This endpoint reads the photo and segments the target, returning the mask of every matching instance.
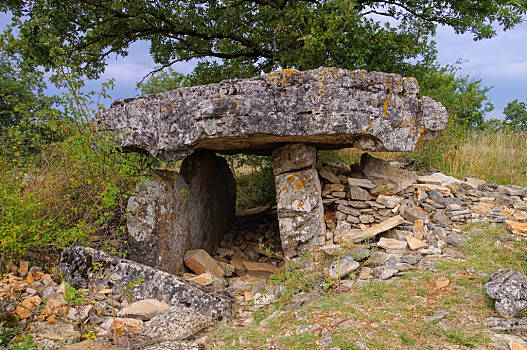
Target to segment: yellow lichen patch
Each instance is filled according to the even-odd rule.
[[[319,94],[323,95],[321,94],[323,94],[325,90],[323,86],[318,86]]]
[[[287,183],[289,183],[289,184],[293,182],[294,180],[294,176],[288,176],[286,179]]]
[[[424,136],[425,130],[424,126],[421,126],[419,131],[420,133],[420,134],[415,144],[415,148],[417,148],[422,140]]]
[[[284,191],[288,188],[284,187],[280,190],[283,191]]]
[[[284,84],[290,76],[294,73],[298,73],[299,71],[295,69],[284,69],[279,72],[275,72],[269,73],[269,76],[274,77],[279,77],[281,78],[280,81],[281,84]]]
[[[383,116],[386,117],[388,116],[388,108],[389,100],[390,98],[388,93],[383,103]]]
[[[301,201],[298,205],[299,208],[302,208],[304,205]]]
[[[302,183],[303,182],[297,182],[295,185],[296,189],[299,190],[303,188],[304,187]]]
[[[365,72],[361,71],[359,73],[361,77],[361,80],[365,80],[366,76]]]

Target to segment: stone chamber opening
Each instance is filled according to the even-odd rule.
[[[198,265],[206,264],[206,258],[194,251],[204,249],[225,271],[224,278],[247,276],[251,277],[266,277],[277,271],[283,260],[275,201],[274,180],[269,157],[243,155],[223,155],[207,150],[200,150],[185,158],[176,168],[159,171],[150,179],[141,184],[128,203],[130,216],[127,222],[130,239],[130,259],[178,275],[202,284],[207,282],[200,278],[200,268],[194,269],[191,260],[199,259]]]

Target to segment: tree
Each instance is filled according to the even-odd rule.
[[[442,67],[436,64],[428,64],[424,66],[416,66],[412,75],[416,77],[420,84],[420,93],[433,98],[441,102],[447,109],[457,128],[461,126],[468,129],[475,128],[482,128],[485,123],[484,114],[490,112],[494,107],[488,100],[487,94],[490,88],[482,85],[482,81],[472,78],[467,75],[459,75],[459,65],[453,65]]]
[[[30,120],[34,121],[41,120],[47,116],[54,101],[54,99],[45,95],[44,90],[46,86],[43,79],[43,73],[31,67],[26,66],[0,51],[0,131],[4,130],[8,127]]]
[[[516,99],[513,101],[508,103],[504,111],[505,116],[506,116],[505,120],[513,129],[517,129],[526,130],[527,128],[527,102],[520,102]]]
[[[202,0],[177,1],[163,0],[141,1],[119,0],[72,0],[67,2],[56,0],[10,0],[0,6],[0,10],[9,11],[13,14],[11,29],[3,35],[10,49],[19,52],[22,56],[48,68],[64,63],[77,68],[90,78],[98,77],[104,69],[108,57],[114,54],[125,56],[133,42],[145,40],[151,43],[150,52],[155,62],[163,68],[176,62],[197,59],[206,60],[197,67],[196,81],[209,82],[257,75],[278,68],[296,68],[301,70],[325,66],[406,73],[416,61],[433,59],[435,52],[434,42],[430,40],[438,25],[450,26],[458,33],[472,33],[475,39],[494,37],[496,26],[509,29],[521,21],[526,11],[526,0],[441,0],[433,2],[422,0]]]

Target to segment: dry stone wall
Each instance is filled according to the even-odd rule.
[[[363,154],[360,164],[349,166],[338,164],[317,164],[322,187],[326,243],[319,248],[328,254],[340,257],[338,261],[327,270],[333,278],[344,278],[367,260],[374,263],[367,264],[358,273],[359,280],[386,279],[408,270],[420,267],[427,268],[448,252],[449,246],[456,246],[464,242],[465,237],[459,233],[461,224],[480,221],[506,224],[513,234],[526,236],[527,222],[527,188],[513,185],[503,186],[468,177],[465,181],[439,173],[419,176],[411,169],[411,165],[402,161],[386,161]],[[349,249],[350,244],[356,248]]]

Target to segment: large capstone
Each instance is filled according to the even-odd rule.
[[[126,149],[146,151],[159,158],[171,160],[181,159],[197,149],[206,149],[228,153],[251,152],[269,155],[272,150],[285,143],[312,143],[319,149],[330,149],[353,147],[365,150],[388,151],[413,151],[420,141],[434,138],[446,126],[448,118],[446,109],[439,103],[427,97],[418,98],[419,87],[415,78],[405,78],[399,75],[379,72],[352,71],[333,68],[321,68],[303,72],[287,70],[250,79],[224,81],[220,83],[187,88],[181,88],[165,93],[115,101],[109,110],[98,117],[98,122],[104,129],[116,132],[118,143]]]
[[[213,253],[219,242],[230,227],[235,217],[235,197],[236,187],[234,178],[226,160],[210,151],[197,151],[182,162],[180,173],[167,171],[159,172],[139,185],[135,195],[129,198],[127,226],[130,236],[130,259],[172,273],[183,273],[183,258],[187,250],[201,248]]]

